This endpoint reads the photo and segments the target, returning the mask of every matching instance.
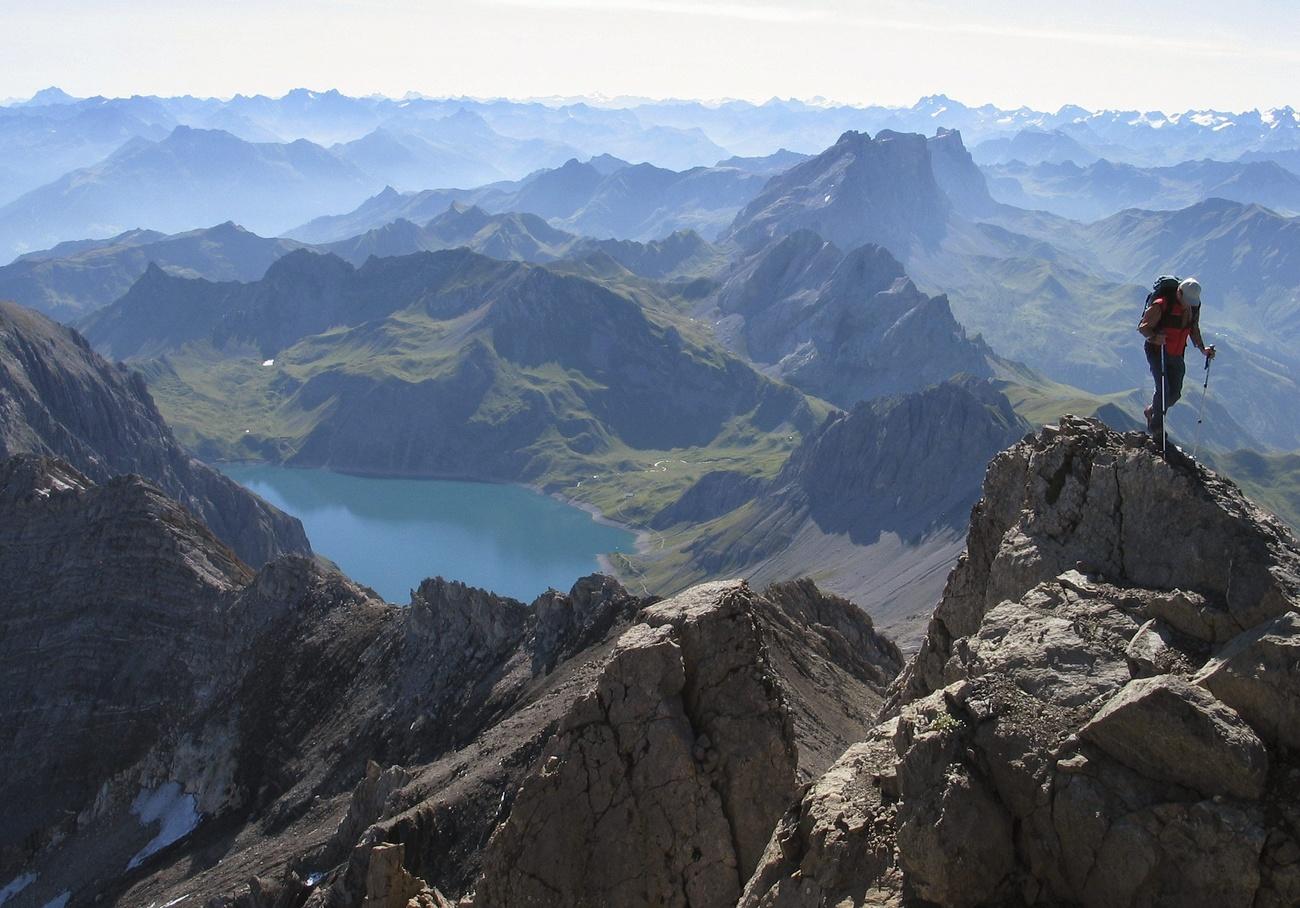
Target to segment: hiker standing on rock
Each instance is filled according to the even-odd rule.
[[[1156,386],[1152,402],[1144,411],[1149,432],[1163,442],[1164,414],[1180,399],[1186,370],[1184,352],[1189,339],[1210,361],[1216,354],[1214,346],[1204,344],[1199,325],[1201,287],[1195,277],[1180,281],[1173,277],[1162,277],[1156,282],[1137,330],[1146,338],[1145,353]]]

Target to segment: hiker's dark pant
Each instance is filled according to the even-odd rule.
[[[1180,400],[1186,370],[1184,356],[1166,354],[1164,358],[1163,377],[1162,382],[1162,372],[1161,347],[1155,345],[1145,344],[1145,352],[1155,384],[1155,389],[1152,401],[1152,422],[1157,425],[1161,424],[1163,412]],[[1167,392],[1167,404],[1162,403],[1162,386]]]

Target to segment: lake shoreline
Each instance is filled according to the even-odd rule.
[[[347,476],[360,479],[471,483],[484,485],[520,488],[586,513],[595,524],[628,533],[633,536],[633,549],[635,554],[642,555],[651,549],[653,535],[650,531],[609,517],[593,504],[566,495],[558,491],[548,491],[540,484],[493,479],[449,473],[436,475],[400,473],[295,465],[255,459],[208,461],[209,465],[226,475],[222,467],[277,467],[306,473],[315,472]],[[594,554],[598,572],[610,575],[626,585],[636,579],[615,566],[613,559],[619,552],[599,552]]]

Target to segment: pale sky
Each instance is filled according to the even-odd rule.
[[[803,0],[333,0],[270,2],[243,0],[0,0],[0,97],[25,97],[53,83],[76,95],[184,94],[227,97],[236,93],[279,95],[292,87],[337,88],[349,94],[420,92],[432,96],[522,97],[590,94],[693,98],[825,97],[848,103],[911,104],[921,95],[943,92],[966,103],[1055,109],[1063,103],[1172,111],[1205,107],[1233,110],[1300,104],[1300,4],[1292,0],[1127,0],[1072,0],[936,2],[932,0]]]

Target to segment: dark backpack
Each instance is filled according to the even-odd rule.
[[[1146,297],[1145,307],[1149,307],[1156,299],[1163,299],[1167,301],[1174,301],[1181,281],[1177,276],[1162,275],[1154,282],[1152,290]]]
[[[1146,297],[1142,312],[1144,317],[1147,310],[1155,300],[1162,299],[1167,303],[1176,301],[1178,288],[1181,282],[1179,277],[1167,275],[1162,275],[1154,283],[1151,291]],[[1170,307],[1166,306],[1162,314],[1157,330],[1162,330],[1168,327],[1183,327],[1183,319],[1179,319],[1179,325],[1173,325],[1174,318],[1171,316]]]

